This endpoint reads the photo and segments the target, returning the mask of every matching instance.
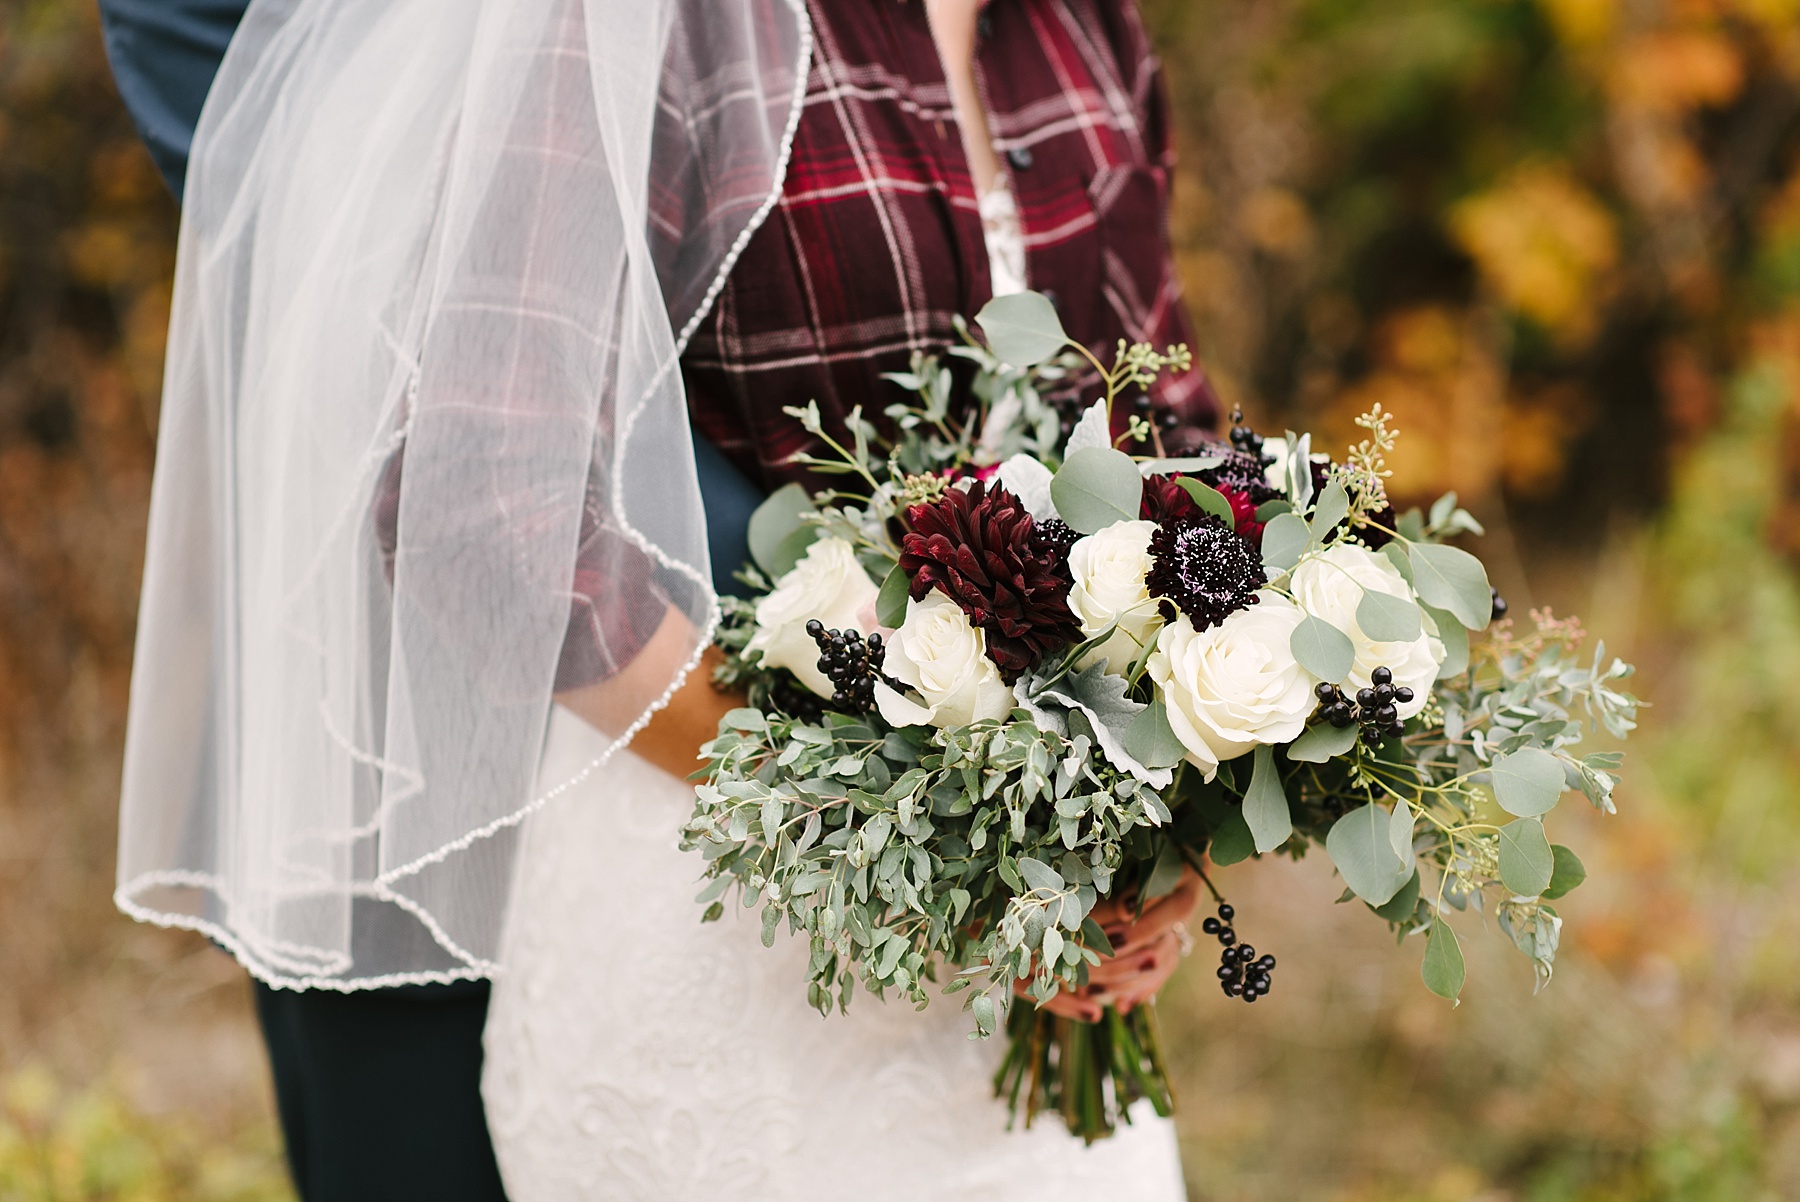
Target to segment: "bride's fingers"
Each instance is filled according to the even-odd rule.
[[[1127,957],[1168,935],[1177,924],[1183,923],[1192,916],[1198,902],[1200,882],[1196,875],[1182,881],[1172,893],[1149,904],[1137,921],[1116,925],[1110,929],[1103,927],[1114,947],[1114,956]]]

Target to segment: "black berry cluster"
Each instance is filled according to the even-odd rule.
[[[825,628],[818,619],[807,622],[805,630],[822,652],[817,665],[835,688],[829,703],[834,709],[849,713],[865,713],[875,708],[874,685],[878,679],[899,691],[903,686],[882,672],[885,656],[885,646],[879,633],[871,633],[865,641],[861,633],[853,629],[844,631]]]
[[[1498,621],[1505,618],[1509,610],[1509,606],[1506,600],[1501,596],[1496,588],[1491,588],[1491,620]]]
[[[1234,908],[1226,902],[1218,906],[1217,917],[1208,917],[1202,925],[1203,932],[1216,936],[1223,948],[1217,975],[1224,994],[1251,1002],[1269,993],[1276,961],[1274,956],[1265,954],[1259,959],[1253,946],[1239,943],[1231,923],[1235,913]]]
[[[1264,438],[1250,427],[1238,423],[1229,430],[1229,440],[1234,449],[1243,454],[1256,457],[1260,461],[1264,461]],[[1241,414],[1234,414],[1235,417],[1241,418]]]
[[[1400,737],[1405,731],[1397,711],[1399,705],[1410,703],[1414,698],[1414,691],[1405,686],[1394,687],[1391,669],[1377,666],[1371,673],[1372,686],[1358,690],[1353,700],[1346,697],[1339,686],[1323,683],[1317,686],[1315,694],[1320,703],[1314,715],[1315,719],[1327,721],[1340,729],[1358,723],[1362,728],[1362,739],[1370,746],[1377,746],[1387,737]]]

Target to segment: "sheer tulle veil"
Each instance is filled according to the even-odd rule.
[[[117,902],[136,918],[205,931],[271,985],[346,989],[483,976],[494,971],[518,822],[604,760],[545,790],[535,782],[553,694],[575,674],[622,716],[609,755],[667,699],[707,642],[716,613],[677,355],[780,189],[812,46],[801,0],[256,0],[230,49],[201,121],[183,215],[125,765]]]

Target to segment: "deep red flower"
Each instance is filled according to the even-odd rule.
[[[1176,481],[1176,476],[1160,474],[1146,478],[1140,513],[1141,517],[1161,524],[1197,521],[1203,512],[1189,494]],[[1227,483],[1211,485],[1227,499],[1232,509],[1235,532],[1260,549],[1264,524],[1255,519],[1257,504],[1250,494]]]
[[[1033,518],[1016,496],[998,485],[976,482],[965,491],[952,488],[940,501],[912,506],[906,514],[911,530],[904,536],[900,565],[911,580],[910,594],[916,601],[936,587],[960,605],[972,624],[985,632],[988,655],[1010,679],[1035,665],[1048,653],[1081,639],[1080,625],[1066,603],[1071,581],[1064,549],[1055,538],[1040,537]]]

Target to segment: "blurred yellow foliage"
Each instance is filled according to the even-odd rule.
[[[1667,112],[1721,106],[1735,99],[1743,85],[1744,74],[1738,46],[1722,33],[1707,29],[1658,30],[1639,35],[1618,50],[1612,62],[1609,82],[1616,98],[1622,103],[1650,110]]]
[[[1558,164],[1534,163],[1517,169],[1491,189],[1464,200],[1450,211],[1450,227],[1493,291],[1509,307],[1533,319],[1564,343],[1580,344],[1593,337],[1607,274],[1618,260],[1618,243],[1614,219],[1604,204]]]
[[[70,1092],[44,1066],[31,1063],[0,1081],[0,1199],[14,1202],[292,1202],[273,1127],[260,1115],[237,1133],[204,1132],[178,1117],[155,1118],[135,1111],[116,1088],[100,1087]]]
[[[1617,0],[1539,0],[1558,35],[1564,43],[1577,48],[1586,48],[1605,42],[1614,29],[1618,15]]]

